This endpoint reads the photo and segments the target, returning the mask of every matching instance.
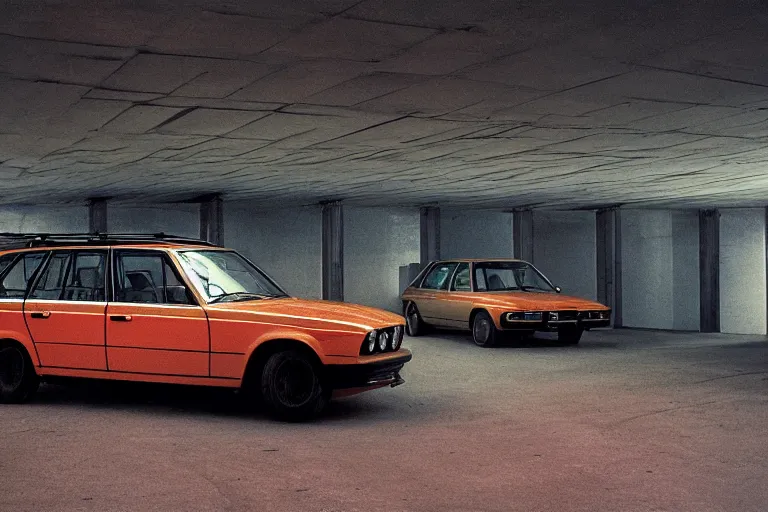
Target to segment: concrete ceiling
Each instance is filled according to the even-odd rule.
[[[768,5],[758,0],[602,0],[261,0],[257,1],[93,0],[58,1],[16,0],[0,7],[0,203],[80,201],[89,196],[111,196],[127,200],[181,200],[207,192],[223,192],[226,197],[269,205],[342,199],[359,204],[414,205],[432,203],[488,207],[592,207],[614,204],[685,206],[766,204],[768,196]]]

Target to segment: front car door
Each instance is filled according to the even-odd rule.
[[[82,249],[78,250],[53,250],[40,271],[24,304],[24,316],[42,367],[51,367],[69,369],[106,370],[105,330],[107,250]]]
[[[173,376],[208,377],[209,373],[210,346],[208,320],[203,308],[199,306],[181,278],[174,262],[165,250],[120,249],[113,252],[114,296],[107,309],[107,350],[109,367],[112,371]]]

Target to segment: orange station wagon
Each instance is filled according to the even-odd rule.
[[[536,331],[557,331],[559,340],[567,344],[578,344],[584,330],[609,326],[611,310],[607,306],[585,299],[561,295],[560,290],[530,263],[519,260],[452,260],[433,262],[425,268],[403,293],[402,299],[408,334],[417,337],[429,326],[471,330],[474,342],[483,347],[494,346],[501,332],[532,333]]]
[[[40,381],[49,377],[73,377],[226,387],[252,392],[277,417],[289,420],[305,420],[319,413],[332,395],[341,396],[404,383],[399,373],[412,354],[401,346],[405,322],[401,316],[370,307],[289,297],[273,280],[237,252],[192,239],[159,235],[5,235],[6,248],[0,252],[0,403],[17,403],[32,397]]]

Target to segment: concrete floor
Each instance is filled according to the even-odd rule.
[[[243,412],[228,393],[150,386],[101,389],[90,386],[47,387],[33,404],[0,407],[0,511],[149,511],[154,510],[371,511],[755,511],[768,509],[768,343],[765,338],[620,330],[588,333],[578,348],[548,344],[479,349],[463,335],[452,334],[406,340],[416,355],[404,373],[406,385],[336,402],[320,422],[298,425],[281,424]]]

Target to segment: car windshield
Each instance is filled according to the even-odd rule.
[[[192,283],[199,292],[209,303],[222,302],[229,302],[264,299],[288,296],[275,283],[244,258],[234,251],[206,250],[189,250],[177,252],[179,259],[184,270]]]
[[[475,264],[475,277],[478,291],[514,291],[555,292],[555,289],[546,278],[527,262],[484,262]]]

